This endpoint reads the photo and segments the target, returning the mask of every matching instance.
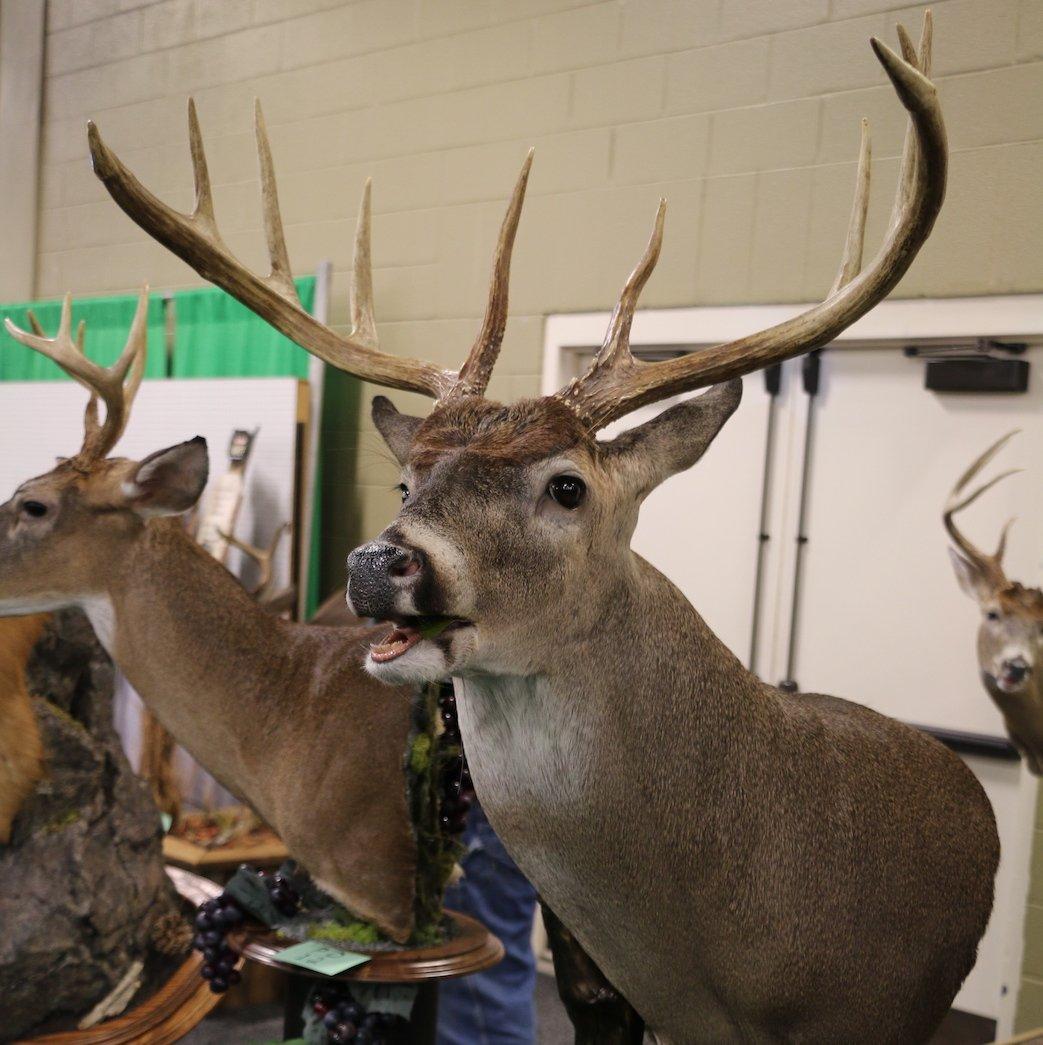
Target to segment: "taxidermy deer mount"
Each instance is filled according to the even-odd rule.
[[[954,515],[974,502],[1000,481],[1020,470],[1014,469],[1003,472],[969,492],[965,489],[1017,432],[1011,432],[1001,438],[973,462],[956,483],[944,508],[943,523],[955,547],[948,549],[961,589],[981,606],[982,616],[977,642],[977,656],[983,684],[1002,715],[1009,737],[1034,775],[1043,775],[1043,589],[1026,587],[1007,578],[1002,566],[1010,520],[1003,528],[995,554],[982,552],[963,535],[954,522]]]
[[[415,686],[390,691],[363,670],[362,659],[377,630],[367,626],[324,628],[282,621],[256,604],[230,574],[186,535],[175,516],[192,508],[207,482],[208,461],[205,442],[199,438],[152,454],[141,462],[107,457],[123,432],[144,370],[147,294],[143,290],[124,352],[110,369],[89,361],[71,330],[71,299],[65,298],[59,331],[53,340],[6,325],[15,339],[53,360],[91,392],[81,449],[49,472],[23,483],[0,509],[0,617],[75,606],[84,608],[101,642],[162,725],[228,789],[249,803],[328,894],[399,942],[413,930],[418,850],[408,812],[404,769]],[[106,406],[104,421],[99,420],[99,398]]]
[[[792,319],[734,342],[660,362],[641,362],[628,348],[633,309],[659,255],[665,211],[661,202],[647,250],[623,289],[604,342],[587,372],[554,395],[504,406],[483,397],[505,330],[510,256],[529,172],[527,159],[502,226],[484,325],[459,373],[380,351],[371,315],[355,315],[352,333],[340,335],[305,313],[296,297],[283,235],[269,145],[258,109],[257,133],[271,273],[259,278],[233,257],[217,232],[203,145],[193,106],[188,114],[197,201],[192,215],[177,213],[146,190],[89,127],[94,169],[120,207],[157,240],[319,358],[370,382],[433,396],[436,405],[426,420],[401,414],[382,396],[374,401],[374,422],[402,466],[403,509],[391,526],[349,558],[348,596],[356,612],[389,620],[392,629],[368,652],[367,669],[389,683],[454,677],[465,746],[482,806],[514,858],[561,919],[662,1042],[770,1039],[908,1041],[927,1038],[970,970],[991,909],[999,846],[992,811],[978,782],[958,758],[931,738],[858,705],[823,695],[785,695],[747,672],[672,584],[629,549],[641,502],[662,480],[695,464],[739,402],[741,375],[824,345],[885,297],[906,272],[934,224],[944,196],[948,145],[930,68],[930,16],[918,49],[900,28],[901,58],[874,38],[872,46],[910,119],[891,223],[876,257],[861,267],[871,164],[865,122],[849,229],[837,277],[826,299]],[[712,384],[709,391],[606,443],[594,439],[600,428],[641,406]],[[368,259],[354,273],[368,285]]]

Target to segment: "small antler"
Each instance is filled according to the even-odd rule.
[[[947,158],[946,136],[935,89],[929,78],[932,19],[927,11],[918,55],[903,27],[898,29],[902,59],[874,37],[870,44],[911,117],[890,225],[880,250],[867,269],[861,269],[870,175],[869,126],[864,119],[854,201],[840,267],[830,292],[822,302],[790,320],[738,340],[665,361],[644,364],[630,352],[629,334],[637,297],[658,257],[662,231],[663,208],[661,202],[646,255],[628,280],[610,322],[605,341],[586,373],[557,393],[557,397],[576,412],[593,431],[639,407],[687,391],[724,381],[825,345],[887,295],[905,273],[930,232],[944,198]]]
[[[91,392],[84,419],[85,435],[81,449],[71,461],[75,467],[86,468],[109,453],[123,434],[135,398],[144,374],[147,350],[148,286],[144,285],[140,293],[136,310],[124,349],[114,365],[107,369],[91,361],[84,352],[85,325],[81,320],[74,340],[72,335],[71,296],[67,294],[63,301],[59,328],[55,338],[46,338],[35,315],[30,312],[29,321],[33,333],[20,329],[9,318],[4,321],[8,333],[19,342],[50,359]],[[106,407],[104,423],[99,421],[98,407],[99,397]]]
[[[971,504],[1003,479],[1021,471],[1021,469],[1010,469],[996,476],[968,493],[964,492],[967,486],[1019,430],[1015,429],[1001,437],[977,458],[958,479],[948,498],[943,511],[943,523],[950,537],[967,560],[992,580],[998,588],[1007,584],[1002,564],[1009,529],[1014,520],[1009,519],[1002,529],[996,552],[991,555],[984,553],[969,541],[956,526],[953,518],[955,514]]]
[[[273,574],[273,560],[283,536],[292,528],[288,522],[278,527],[266,548],[261,548],[240,539],[231,534],[218,530],[220,537],[228,543],[242,552],[257,563],[259,568],[258,582],[248,591],[251,596],[256,597],[263,593],[271,582]]]

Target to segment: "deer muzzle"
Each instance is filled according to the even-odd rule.
[[[381,541],[373,541],[354,550],[347,558],[347,598],[350,607],[357,616],[384,619],[416,614],[412,593],[424,574],[425,562],[421,552]]]

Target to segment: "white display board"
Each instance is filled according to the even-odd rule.
[[[212,481],[227,471],[229,441],[235,428],[258,429],[247,473],[245,497],[235,536],[264,547],[278,526],[293,519],[297,444],[297,402],[299,381],[292,378],[238,378],[226,379],[145,380],[140,388],[126,433],[113,453],[135,459],[200,434],[207,439]],[[0,382],[0,504],[26,479],[50,470],[58,457],[69,456],[78,450],[83,438],[82,416],[88,393],[72,382]],[[277,585],[289,582],[290,544],[284,540],[275,565]],[[235,573],[239,570],[239,552],[234,552],[228,563]],[[200,501],[205,507],[207,492]]]
[[[126,433],[113,453],[135,459],[198,435],[207,438],[211,481],[201,500],[204,512],[212,484],[228,470],[228,445],[234,429],[258,430],[246,474],[244,501],[235,532],[238,537],[263,548],[279,526],[294,519],[299,381],[291,378],[145,380],[140,388]],[[16,487],[28,478],[50,470],[58,457],[72,455],[80,447],[83,435],[82,416],[88,393],[73,382],[0,382],[0,503],[5,502]],[[116,699],[117,723],[133,766],[138,766],[140,704],[132,689],[121,678]],[[222,795],[206,777],[191,772],[187,754],[178,753],[179,779],[193,778],[199,791],[188,798],[221,800]],[[278,588],[289,583],[291,562],[290,541],[283,539],[274,566],[273,584]],[[250,584],[255,567],[235,549],[229,555],[228,566]]]

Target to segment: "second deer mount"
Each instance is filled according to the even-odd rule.
[[[1028,360],[1016,357],[1024,355],[1028,346],[1023,343],[1005,343],[980,337],[971,343],[945,343],[934,345],[908,346],[903,350],[907,357],[924,359],[926,363],[924,385],[929,391],[954,393],[1025,393],[1028,388],[1030,365]]]

